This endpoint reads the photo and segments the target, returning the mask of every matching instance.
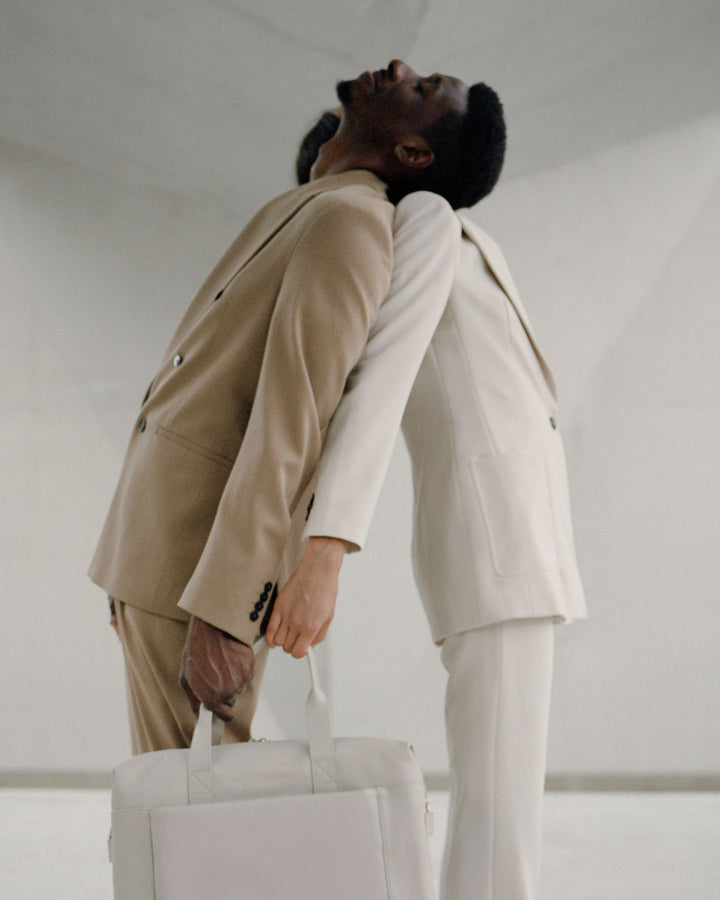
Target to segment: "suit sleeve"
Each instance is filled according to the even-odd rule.
[[[222,495],[205,548],[180,600],[180,607],[250,644],[259,637],[263,617],[287,540],[294,510],[316,467],[327,425],[343,394],[348,375],[358,361],[379,306],[389,287],[393,254],[389,211],[337,203],[328,195],[321,210],[299,240],[286,268],[265,341],[259,378],[242,443]]]
[[[349,377],[343,398],[331,421],[318,468],[315,495],[302,537],[327,536],[345,539],[351,550],[359,550],[363,546],[395,443],[410,390],[446,304],[454,274],[461,233],[459,221],[449,205],[439,195],[416,191],[398,204],[393,226],[394,266],[389,293],[381,306],[362,355]]]

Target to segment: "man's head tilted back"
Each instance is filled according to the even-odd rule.
[[[346,169],[348,159],[356,161],[353,167],[369,169],[387,183],[389,200],[396,202],[411,191],[428,190],[441,194],[454,209],[471,206],[491,192],[499,177],[505,153],[506,132],[502,106],[495,92],[483,83],[469,87],[451,76],[436,74],[422,78],[403,62],[393,59],[386,68],[339,84],[336,91],[342,104],[341,116],[326,112],[302,141],[296,164],[297,180],[302,184],[311,179]]]

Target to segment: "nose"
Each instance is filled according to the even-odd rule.
[[[390,61],[387,68],[389,79],[393,82],[398,82],[415,75],[410,66],[409,66],[401,60],[394,59]]]

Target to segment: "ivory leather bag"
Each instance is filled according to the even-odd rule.
[[[372,738],[332,738],[327,700],[320,688],[312,650],[308,655],[312,684],[307,703],[308,741],[289,740],[220,745],[223,724],[202,707],[190,748],[160,751],[134,756],[115,769],[113,777],[111,851],[115,900],[356,900],[431,900],[434,896],[427,839],[430,820],[423,777],[412,747],[408,743]]]

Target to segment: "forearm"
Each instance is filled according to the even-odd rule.
[[[180,607],[251,645],[260,635],[268,597],[276,578],[298,500],[308,484],[317,465],[327,424],[342,396],[347,377],[366,343],[368,331],[389,284],[392,255],[389,223],[364,222],[363,218],[333,208],[314,224],[312,234],[304,236],[285,273],[265,341],[263,361],[245,433],[222,496],[206,546],[180,601]],[[318,266],[317,261],[337,258],[332,266]],[[354,251],[339,255],[337,248],[347,246]]]
[[[328,536],[313,536],[308,541],[301,565],[305,565],[308,570],[317,570],[326,574],[339,575],[347,547],[345,539]]]
[[[444,309],[452,282],[461,228],[456,216],[442,198],[416,193],[402,201],[398,208],[395,221],[395,264],[389,294],[382,304],[365,349],[348,380],[345,394],[330,423],[318,469],[313,507],[302,536],[335,535],[348,541],[351,550],[360,549],[363,544],[399,430],[404,409],[416,375]]]

